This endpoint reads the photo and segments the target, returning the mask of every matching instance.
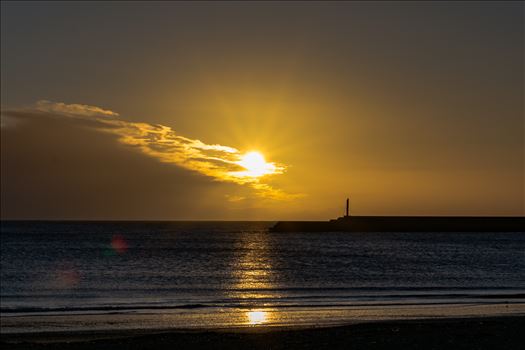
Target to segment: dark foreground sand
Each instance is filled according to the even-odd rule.
[[[364,349],[523,349],[525,345],[525,316],[511,316],[505,317],[396,321],[367,323],[325,328],[295,329],[281,330],[255,327],[241,330],[203,331],[176,331],[156,333],[153,331],[147,334],[138,335],[131,331],[116,333],[66,333],[51,335],[40,334],[26,335],[1,335],[2,349],[181,349]]]

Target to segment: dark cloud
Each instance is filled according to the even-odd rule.
[[[276,199],[289,198],[288,194],[263,183],[257,178],[244,178],[231,175],[244,169],[237,162],[241,154],[234,148],[218,145],[210,145],[178,135],[168,126],[128,122],[119,118],[117,113],[96,107],[76,104],[72,105],[44,101],[31,108],[2,111],[2,120],[8,121],[2,128],[2,217],[9,218],[25,217],[34,218],[91,218],[96,219],[125,218],[186,218],[194,216],[203,203],[211,201],[217,212],[225,211],[220,206],[220,202],[245,199],[249,194],[238,195],[235,186],[248,185],[250,191],[264,197]],[[193,199],[190,204],[186,198],[202,198],[202,202]],[[24,122],[16,126],[16,121]]]
[[[207,177],[172,165],[159,162],[138,152],[133,152],[116,142],[116,136],[91,129],[74,127],[66,120],[35,119],[16,128],[2,129],[1,146],[1,218],[36,218],[91,219],[178,219],[202,217],[207,211],[210,215],[229,215],[223,205],[228,199],[227,194],[237,192],[238,185],[210,181]]]
[[[78,125],[94,128],[98,131],[117,135],[120,143],[137,148],[143,153],[164,163],[168,163],[200,173],[219,181],[230,182],[242,185],[247,185],[256,190],[260,196],[276,199],[287,199],[298,197],[277,189],[263,182],[261,175],[248,171],[243,171],[242,153],[238,150],[229,146],[206,144],[196,139],[192,139],[176,134],[170,127],[158,124],[130,122],[120,119],[118,113],[93,106],[77,104],[56,103],[44,100],[36,103],[34,107],[2,111],[3,115],[25,119],[48,119],[53,120],[60,119]],[[284,166],[277,166],[273,163],[266,163],[267,175],[280,174],[284,170]]]

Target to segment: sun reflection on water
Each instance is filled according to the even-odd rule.
[[[268,297],[263,291],[271,290],[275,287],[273,281],[275,277],[273,267],[273,263],[267,235],[265,232],[251,232],[240,235],[240,239],[236,244],[236,255],[232,263],[231,276],[232,274],[232,286],[231,290],[234,291],[229,297],[254,300],[261,298]]]
[[[258,310],[253,310],[255,311],[251,311],[247,312],[248,323],[251,325],[256,325],[265,323],[267,320],[267,312]]]
[[[264,231],[258,232],[244,232],[238,236],[239,240],[235,244],[235,254],[232,261],[231,270],[231,285],[227,297],[240,301],[244,307],[249,308],[242,311],[241,321],[243,324],[253,326],[265,324],[271,324],[274,320],[274,316],[271,311],[271,302],[276,296],[275,288],[277,287],[275,282],[278,278],[275,271],[271,245],[268,234]]]

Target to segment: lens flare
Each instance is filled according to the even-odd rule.
[[[112,237],[111,246],[114,251],[119,254],[123,254],[128,250],[128,246],[127,242],[123,236],[118,234],[117,234]]]
[[[71,263],[67,262],[60,265],[55,272],[55,287],[61,289],[67,289],[76,287],[79,283],[80,279],[80,274],[76,268],[71,264]]]

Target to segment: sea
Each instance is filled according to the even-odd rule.
[[[451,233],[429,232],[422,233],[268,232],[272,222],[96,222],[2,221],[1,226],[1,265],[0,312],[4,333],[11,318],[80,315],[171,315],[172,319],[184,319],[184,324],[189,327],[204,321],[195,315],[230,315],[226,318],[207,318],[206,326],[214,326],[264,323],[270,320],[265,310],[355,310],[416,305],[459,305],[523,304],[525,293],[525,233]],[[245,319],[235,319],[232,315],[235,310],[247,311]]]

